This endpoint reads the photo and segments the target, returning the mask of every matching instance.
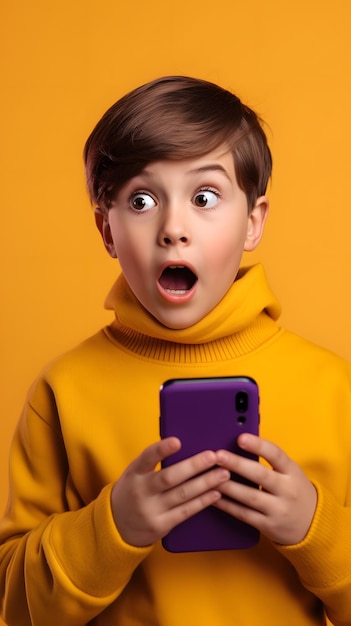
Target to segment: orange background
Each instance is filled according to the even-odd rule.
[[[262,247],[245,261],[264,261],[272,286],[283,303],[282,324],[351,360],[351,295],[351,212],[349,204],[351,126],[350,47],[351,5],[348,0],[264,0],[237,3],[232,0],[178,0],[170,5],[162,0],[62,0],[54,4],[43,0],[3,0],[1,23],[1,213],[1,372],[0,509],[5,503],[7,488],[7,458],[10,439],[29,385],[44,363],[95,331],[111,318],[103,308],[104,298],[117,273],[116,263],[106,255],[95,228],[84,182],[81,154],[85,139],[106,108],[127,91],[148,80],[164,74],[188,74],[211,80],[234,91],[267,121],[274,162],[270,217]]]

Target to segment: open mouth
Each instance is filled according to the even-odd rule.
[[[185,266],[179,265],[173,265],[165,267],[159,279],[159,283],[165,291],[171,294],[181,295],[185,294],[192,289],[197,280],[197,277],[192,270]]]

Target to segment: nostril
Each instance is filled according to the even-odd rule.
[[[176,237],[174,239],[165,236],[163,239],[164,244],[168,245],[173,243],[174,242],[179,241],[183,243],[187,243],[188,241],[188,237],[184,236]]]

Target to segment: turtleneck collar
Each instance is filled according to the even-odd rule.
[[[217,306],[204,318],[189,328],[176,330],[165,327],[146,311],[135,297],[122,273],[115,283],[106,300],[105,307],[115,311],[116,319],[111,328],[111,339],[118,339],[118,342],[141,354],[148,356],[156,351],[159,359],[162,341],[168,344],[167,355],[171,343],[176,351],[175,344],[198,346],[216,343],[216,351],[223,349],[228,359],[228,348],[231,356],[246,352],[267,339],[278,330],[275,321],[279,317],[281,309],[267,282],[262,265],[259,264],[249,268],[242,268],[231,288]]]

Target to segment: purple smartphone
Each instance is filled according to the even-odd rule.
[[[161,438],[177,436],[182,442],[181,450],[163,461],[162,467],[166,467],[206,449],[227,449],[246,457],[259,460],[254,456],[237,447],[237,438],[240,433],[247,432],[258,434],[259,422],[259,393],[257,384],[251,377],[235,377],[175,379],[166,381],[160,388],[160,430]],[[185,552],[219,550],[248,549],[259,541],[259,533],[255,528],[236,519],[212,506],[210,506],[177,526],[162,540],[163,547],[170,552]],[[257,487],[237,475],[232,475],[232,479]]]

